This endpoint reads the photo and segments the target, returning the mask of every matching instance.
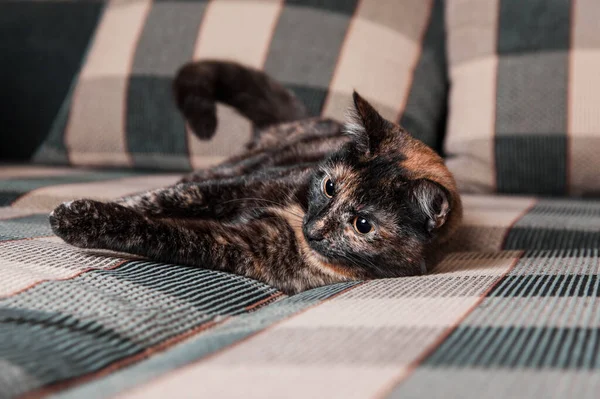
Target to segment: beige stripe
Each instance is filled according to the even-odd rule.
[[[5,179],[41,177],[67,176],[70,175],[81,174],[85,172],[83,170],[65,167],[32,166],[26,165],[28,166],[0,166],[0,178]]]
[[[501,249],[509,229],[537,203],[537,199],[528,197],[479,196],[473,195],[462,195],[464,214],[463,222],[453,238],[447,249],[451,252],[462,251],[496,251]]]
[[[151,6],[151,2],[147,0],[126,1],[122,0],[114,0],[109,3],[100,23],[89,54],[73,96],[73,101],[65,136],[65,140],[69,153],[70,162],[77,165],[100,165],[131,166],[131,161],[126,146],[124,121],[126,113],[126,97],[127,85],[136,44]],[[93,153],[93,157],[88,154]]]
[[[283,6],[282,0],[247,1],[221,0],[212,0],[207,6],[200,29],[194,53],[194,59],[212,59],[233,60],[252,67],[262,69],[269,47],[273,32]],[[249,121],[229,107],[218,104],[218,126],[214,137],[209,141],[203,141],[197,138],[188,127],[187,134],[191,163],[194,169],[203,168],[214,164],[229,156],[242,150],[244,144],[250,140],[252,127]]]
[[[571,194],[577,195],[587,192],[598,192],[600,188],[600,162],[598,156],[600,149],[600,38],[598,32],[598,21],[600,21],[600,9],[597,0],[578,0],[573,2],[572,31],[569,76],[569,103],[568,134],[570,139],[569,152],[570,169],[569,180]]]
[[[250,121],[243,117],[231,107],[221,104],[217,104],[217,119],[218,123],[217,130],[214,136],[208,141],[201,140],[195,136],[190,127],[186,123],[186,128],[191,165],[194,169],[205,168],[216,164],[228,157],[242,151],[245,145],[251,138],[252,127]]]
[[[57,244],[40,240],[25,240],[21,241],[8,241],[0,242],[0,262],[2,266],[0,270],[0,297],[9,296],[43,281],[67,279],[75,276],[88,269],[105,269],[118,265],[124,259],[110,258],[89,254],[63,243]]]
[[[496,93],[496,82],[498,58],[496,54],[499,0],[481,1],[447,2],[446,12],[447,24],[447,40],[451,86],[449,102],[450,109],[447,138],[445,146],[446,152],[451,155],[447,163],[448,167],[454,174],[460,189],[469,192],[485,193],[495,190],[495,171],[494,148]]]
[[[421,46],[418,41],[427,25],[431,8],[431,1],[411,2],[408,8],[406,2],[382,2],[378,0],[362,0],[351,22],[329,90],[329,95],[324,106],[323,115],[337,119],[343,119],[350,102],[350,96],[354,88],[368,100],[376,100],[385,107],[381,111],[383,116],[391,120],[396,120],[407,100],[414,69],[420,54]],[[373,22],[380,19],[387,20],[392,16],[397,16],[397,24],[404,24],[410,31],[398,31],[385,24]]]
[[[324,397],[369,397],[395,384],[399,378],[403,378],[420,356],[440,339],[447,329],[459,322],[480,300],[479,295],[445,300],[424,298],[420,301],[402,297],[402,285],[393,284],[399,279],[392,279],[386,284],[379,281],[368,282],[333,299],[294,316],[271,328],[216,355],[166,375],[121,396],[125,398],[162,398],[166,395],[185,396],[191,386],[199,387],[194,393],[204,397],[276,397],[284,391],[289,398]],[[393,329],[394,341],[411,348],[392,364],[369,357],[352,356],[353,362],[349,364],[341,347],[373,353],[386,353],[389,343],[390,326],[397,325],[417,327]],[[311,342],[323,326],[334,327],[347,327],[346,332],[359,325],[356,335],[350,333],[344,342],[330,342],[337,347],[327,349],[340,356],[324,358],[318,349],[320,342]],[[470,278],[461,285],[471,285],[475,292],[484,292],[509,271],[516,260],[515,253],[498,256],[492,268],[495,278]],[[307,331],[305,341],[278,341],[283,348],[272,345],[285,329]],[[284,357],[276,356],[280,352],[294,353],[298,345],[306,348],[302,355],[302,364],[287,363]],[[441,279],[436,291],[443,292],[457,285],[456,279]],[[364,347],[363,327],[368,327],[370,332],[369,347]],[[451,274],[460,273],[454,264],[447,267]],[[420,327],[423,339],[413,340]],[[478,275],[478,268],[470,268],[471,275]],[[421,326],[442,326],[432,330]]]
[[[283,5],[281,0],[244,1],[226,0],[213,0],[207,6],[203,19],[194,53],[194,59],[222,59],[233,60],[255,68],[262,68],[269,46],[273,31]]]
[[[210,366],[206,365],[191,369],[184,369],[176,375],[183,385],[176,386],[165,379],[159,380],[149,389],[149,385],[115,397],[118,398],[136,398],[161,399],[169,397],[186,398],[233,398],[255,398],[259,399],[272,398],[355,398],[359,399],[372,397],[377,391],[378,381],[390,379],[397,375],[398,368],[381,366],[323,365],[316,366],[290,365],[226,365]]]
[[[470,226],[466,225],[460,227],[452,239],[445,248],[447,252],[457,252],[461,251],[478,252],[490,252],[500,250],[507,234],[508,229],[505,227],[479,226]]]
[[[522,251],[502,251],[500,252],[491,252],[487,253],[479,252],[471,252],[453,253],[446,257],[436,268],[433,275],[453,277],[466,276],[493,276],[497,277],[505,274],[510,267],[521,255]],[[486,289],[489,287],[489,283],[470,282],[475,286]],[[459,288],[454,288],[455,293],[458,289],[462,290],[466,289],[464,286]],[[436,288],[437,291],[443,288]]]
[[[451,298],[437,297],[398,297],[400,298],[350,299],[340,302],[332,301],[316,308],[314,312],[309,312],[291,320],[280,328],[314,328],[339,327],[354,328],[363,327],[367,328],[404,327],[446,327],[452,324],[457,314],[462,314],[473,306],[478,297],[455,297]],[[426,311],[435,308],[444,309],[444,313],[432,314]],[[482,287],[478,287],[481,292],[486,291]],[[418,284],[418,279],[413,282]],[[444,285],[442,280],[439,285]],[[437,295],[433,291],[431,295]]]
[[[0,220],[3,220],[15,218],[26,216],[30,216],[36,214],[36,212],[31,210],[25,209],[15,209],[11,207],[0,207]]]
[[[528,197],[492,196],[462,195],[464,214],[463,221],[463,225],[473,226],[506,227],[512,226],[521,216],[537,202],[537,198]]]
[[[56,185],[37,189],[28,193],[14,202],[12,206],[16,208],[35,210],[41,212],[49,212],[61,203],[75,199],[82,198],[101,200],[108,200],[135,193],[163,187],[173,184],[180,179],[180,175],[160,175],[158,176],[149,176],[135,177],[109,181]]]

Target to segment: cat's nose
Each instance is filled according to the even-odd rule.
[[[312,232],[307,235],[307,239],[310,241],[321,241],[325,238],[323,234],[320,232]]]
[[[311,225],[307,225],[309,226],[305,226],[304,231],[305,236],[308,241],[321,241],[325,238],[322,231],[318,229]]]

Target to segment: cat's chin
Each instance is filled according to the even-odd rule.
[[[327,257],[314,248],[311,248],[313,253],[314,257],[321,262],[328,263],[332,262],[332,260]]]
[[[318,242],[312,242],[307,240],[308,242],[308,246],[310,249],[311,253],[314,257],[316,259],[322,262],[331,262],[331,259],[324,254],[323,254],[321,246],[322,245]]]
[[[333,258],[328,256],[322,252],[322,249],[315,245],[310,245],[309,243],[310,250],[311,248],[311,253],[314,259],[322,263],[333,264],[338,264],[340,263]]]

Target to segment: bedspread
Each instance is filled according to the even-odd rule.
[[[600,301],[599,296],[600,201],[464,195],[465,221],[442,262],[427,276],[344,283],[323,287],[292,296],[248,278],[203,269],[157,263],[129,255],[77,249],[52,236],[46,216],[59,203],[76,198],[110,199],[176,182],[178,175],[20,166],[0,168],[0,397],[53,395],[58,398],[273,397],[309,398],[422,397],[466,398],[493,397],[596,397],[599,386]]]

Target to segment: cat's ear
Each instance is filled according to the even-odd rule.
[[[393,125],[379,114],[368,102],[354,90],[353,95],[354,108],[349,113],[349,119],[346,125],[346,132],[353,140],[358,150],[368,157],[377,152],[381,143],[393,128]]]
[[[439,228],[444,225],[451,208],[449,200],[449,194],[443,187],[438,184],[426,179],[421,179],[413,182],[413,194],[415,202],[427,218],[427,228],[429,232]]]

